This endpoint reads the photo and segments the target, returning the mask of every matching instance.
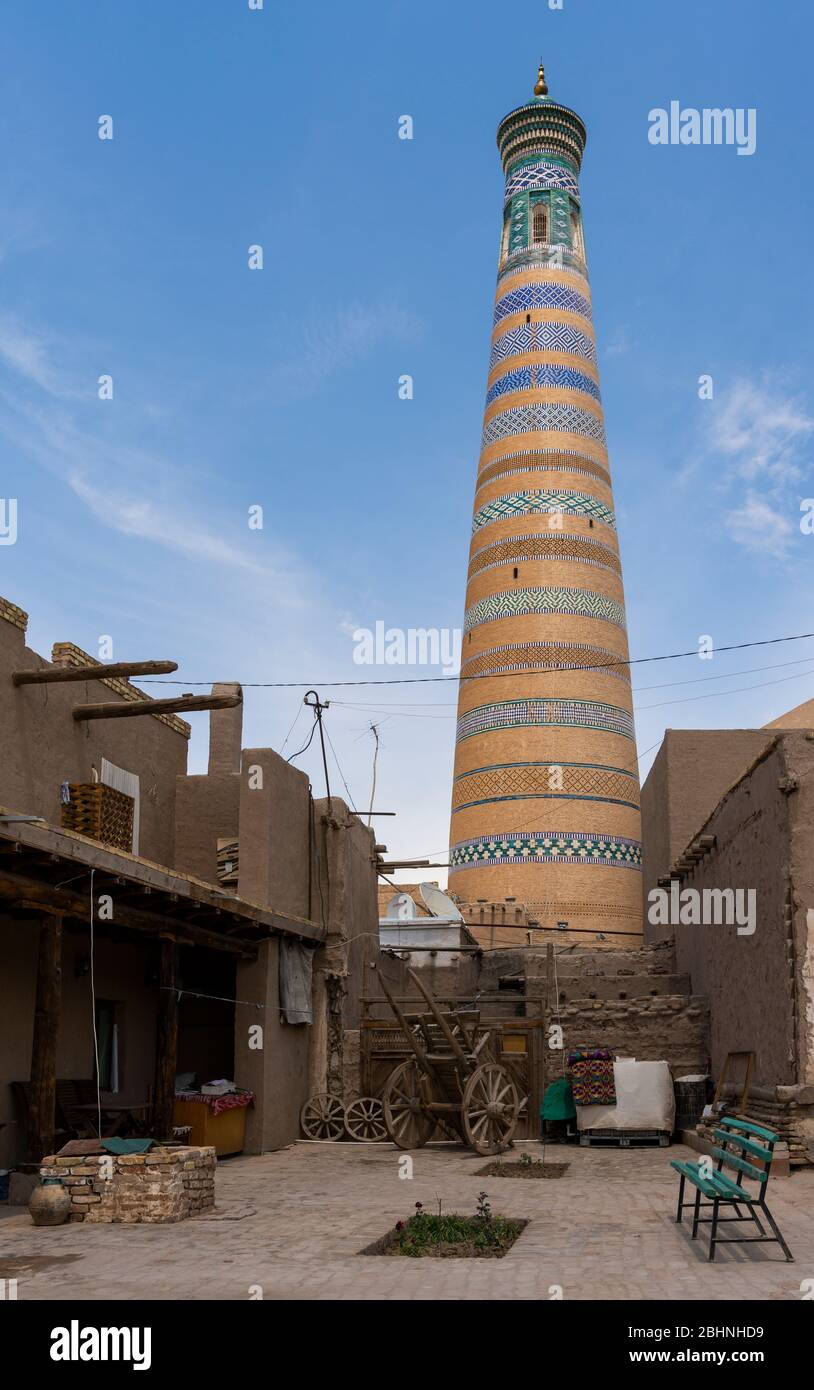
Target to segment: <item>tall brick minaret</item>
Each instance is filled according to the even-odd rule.
[[[607,945],[632,946],[641,930],[640,811],[622,579],[599,385],[578,179],[587,130],[576,113],[550,99],[541,65],[533,97],[499,123],[498,144],[506,180],[493,333],[467,587],[451,824],[450,890],[465,901],[516,899],[546,928],[566,921],[570,927],[605,933]],[[569,937],[590,945],[593,936]]]

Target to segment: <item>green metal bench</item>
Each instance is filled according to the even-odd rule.
[[[766,1203],[766,1192],[774,1148],[779,1136],[769,1130],[744,1119],[724,1116],[714,1131],[714,1137],[718,1144],[711,1151],[718,1165],[712,1170],[709,1158],[696,1162],[671,1161],[671,1166],[681,1175],[676,1222],[680,1224],[684,1207],[692,1205],[692,1200],[684,1201],[685,1184],[689,1181],[695,1188],[692,1239],[696,1237],[700,1222],[711,1224],[708,1260],[714,1261],[716,1245],[730,1243],[779,1243],[788,1262],[794,1259]],[[750,1220],[758,1227],[759,1236],[722,1238],[718,1234],[719,1223]],[[759,1184],[756,1193],[744,1186],[744,1177]],[[721,1207],[734,1207],[734,1216],[720,1216]],[[774,1235],[766,1234],[760,1216],[765,1218]],[[701,1216],[701,1208],[713,1208],[711,1217]],[[724,1165],[735,1173],[734,1179],[723,1172]]]

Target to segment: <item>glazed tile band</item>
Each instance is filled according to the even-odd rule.
[[[474,534],[487,525],[515,516],[525,516],[541,514],[587,516],[615,530],[616,525],[613,510],[598,499],[588,494],[549,490],[535,490],[508,494],[494,499],[477,509],[474,515],[472,529]]]
[[[589,670],[599,675],[612,677],[631,685],[630,669],[623,656],[603,648],[582,643],[524,642],[503,645],[482,651],[464,661],[461,668],[461,682],[483,676],[503,674],[509,672],[582,671]]]
[[[563,432],[586,436],[604,447],[606,443],[604,425],[600,418],[588,411],[572,405],[555,402],[540,402],[524,406],[513,407],[497,414],[484,425],[481,443],[482,449],[512,435],[528,433]]]
[[[579,200],[579,186],[577,177],[564,166],[545,161],[539,161],[517,167],[509,176],[506,181],[504,201],[508,201],[515,193],[539,189],[556,188],[565,190]]]
[[[536,697],[483,705],[463,713],[457,721],[456,743],[477,735],[521,727],[549,727],[584,728],[617,735],[631,740],[635,738],[633,715],[626,709],[593,701],[558,699]]]
[[[450,848],[450,871],[486,861],[503,864],[523,862],[530,863],[552,862],[591,865],[602,867],[641,869],[642,851],[640,842],[616,836],[582,832],[539,831],[535,832],[522,831],[464,841]]]
[[[488,391],[486,398],[486,406],[503,395],[511,392],[549,388],[574,390],[583,392],[599,402],[601,389],[590,376],[573,368],[549,364],[523,366],[510,370],[496,380]]]
[[[498,364],[515,355],[537,352],[561,352],[582,357],[596,367],[597,360],[595,343],[592,338],[565,322],[537,321],[514,327],[496,339],[492,346],[489,364],[490,371]]]
[[[453,785],[452,814],[473,806],[495,802],[534,799],[550,799],[592,801],[624,805],[639,809],[639,788],[636,774],[628,770],[604,765],[581,763],[522,762],[492,765],[473,769],[456,777]]]
[[[561,614],[588,618],[612,624],[624,631],[626,627],[624,604],[603,594],[574,587],[546,587],[525,587],[486,596],[476,601],[465,611],[464,634],[484,623],[531,614]]]
[[[473,554],[469,568],[470,577],[489,569],[508,564],[518,565],[525,562],[543,561],[572,560],[608,569],[617,574],[621,574],[621,565],[617,554],[608,546],[597,540],[582,536],[558,531],[551,531],[546,533],[511,537],[488,545]]]
[[[511,314],[536,310],[560,309],[577,314],[591,323],[592,317],[591,304],[586,297],[568,286],[557,283],[542,281],[521,286],[501,297],[495,306],[493,322],[495,326]]]

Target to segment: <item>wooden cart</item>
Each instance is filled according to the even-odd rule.
[[[383,1089],[382,1101],[388,1137],[401,1149],[412,1149],[426,1144],[439,1124],[460,1136],[463,1142],[481,1155],[497,1154],[508,1148],[517,1124],[521,1102],[515,1082],[507,1068],[488,1057],[489,1031],[480,1028],[479,1009],[442,1011],[415,972],[409,969],[407,974],[427,1003],[429,1012],[405,1015],[380,977],[381,988],[415,1057],[396,1066]]]

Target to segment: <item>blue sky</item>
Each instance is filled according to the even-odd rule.
[[[355,667],[351,631],[360,626],[459,628],[462,616],[472,494],[480,435],[503,191],[494,133],[502,115],[528,98],[542,53],[552,96],[580,112],[590,131],[581,184],[633,657],[694,649],[703,633],[722,645],[810,630],[814,537],[800,533],[800,501],[814,493],[811,346],[810,14],[793,4],[564,0],[563,7],[358,0],[349,6],[271,2],[252,12],[245,0],[44,0],[6,12],[0,115],[0,496],[18,498],[18,542],[0,547],[0,592],[31,613],[30,644],[46,655],[55,639],[96,651],[100,635],[113,636],[114,658],[173,657],[183,680],[303,681],[302,689],[246,691],[245,743],[281,748],[309,685],[336,699],[326,717],[334,748],[356,804],[367,804],[372,768],[371,719],[381,724],[376,804],[399,815],[378,825],[392,852],[445,857],[453,747],[455,683],[332,691],[322,681],[439,673]],[[638,739],[644,773],[665,727],[754,727],[814,694],[814,642],[635,667]],[[757,151],[650,145],[647,113],[676,99],[684,106],[757,108]],[[197,716],[189,765],[203,767],[207,719]],[[313,749],[300,761],[322,792],[322,771]],[[304,743],[309,720],[301,713],[285,753]],[[248,271],[249,245],[263,245],[264,270]],[[698,400],[698,377],[713,376],[714,400]],[[99,116],[113,116],[113,141],[97,139]],[[112,374],[114,399],[99,401],[97,380]],[[414,399],[399,400],[399,376],[414,376]],[[402,114],[414,118],[414,140],[397,139]],[[248,508],[264,507],[263,530],[248,529]]]

